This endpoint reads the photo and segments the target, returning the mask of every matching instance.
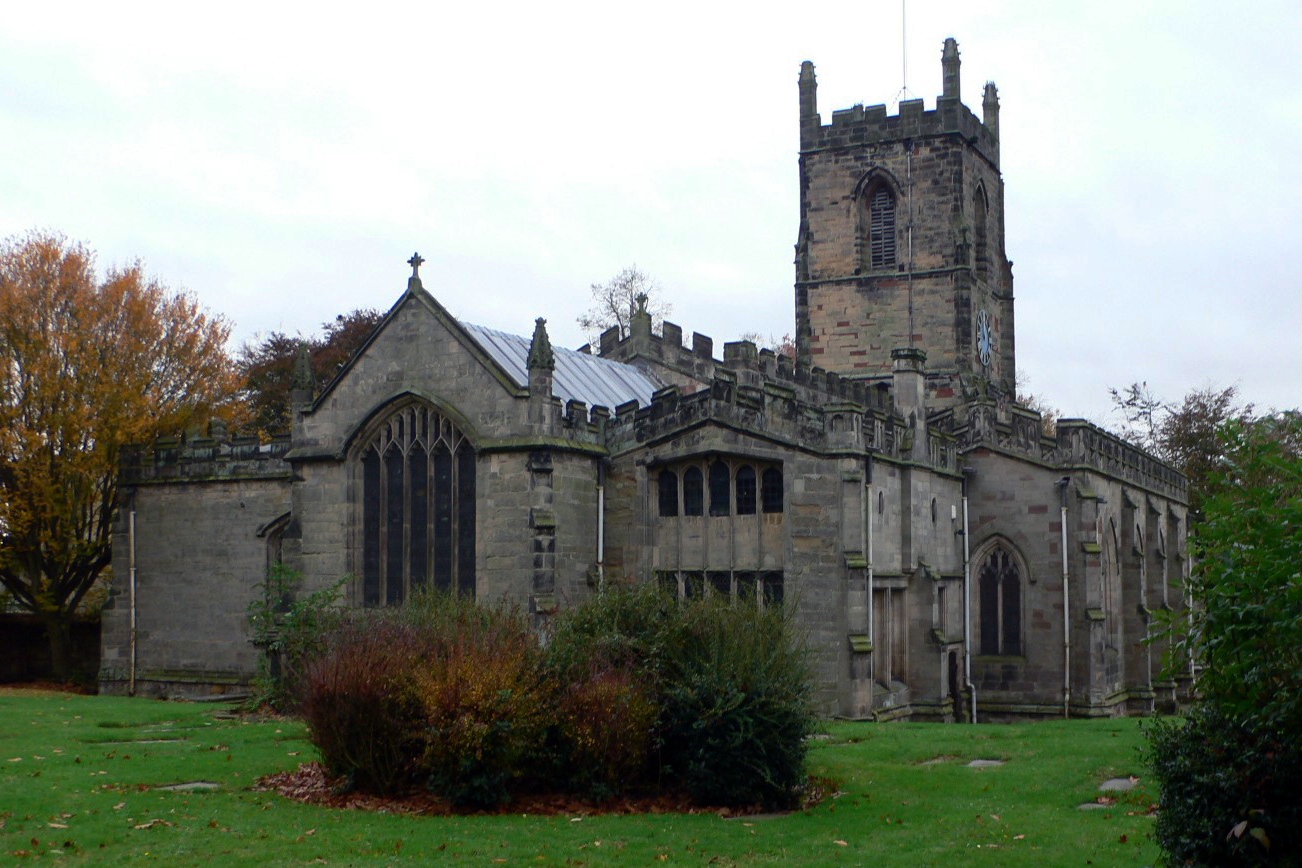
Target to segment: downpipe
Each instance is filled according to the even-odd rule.
[[[866,534],[866,561],[868,640],[870,649],[868,663],[869,689],[869,712],[876,720],[875,699],[875,663],[876,651],[874,633],[875,612],[874,607],[874,578],[872,512],[871,506],[872,486],[868,483],[865,488],[867,504],[861,500],[861,511],[866,513],[865,520],[861,521],[862,532]]]
[[[604,594],[605,587],[604,566],[605,497],[605,469],[603,464],[598,463],[597,472],[597,506],[598,510],[597,523],[597,547],[596,556],[597,590],[599,595]]]
[[[1070,717],[1071,682],[1071,646],[1069,596],[1069,571],[1067,517],[1068,513],[1067,502],[1070,478],[1065,476],[1055,484],[1060,488],[1060,542],[1062,581],[1063,639],[1063,715],[1065,719]]]
[[[971,620],[971,573],[969,507],[968,490],[969,479],[976,473],[974,468],[964,468],[962,481],[963,543],[963,596],[964,618],[964,686],[969,691],[970,713],[970,723],[977,724],[977,691],[972,679],[971,667],[972,647]]]
[[[128,695],[134,696],[136,692],[137,648],[137,576],[136,553],[136,512],[133,507],[128,514],[128,550],[129,572],[129,676]]]

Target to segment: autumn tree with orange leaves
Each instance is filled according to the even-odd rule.
[[[74,612],[110,562],[110,543],[117,502],[119,451],[124,444],[145,442],[206,422],[214,414],[232,406],[237,384],[225,347],[230,327],[186,294],[173,292],[145,274],[139,262],[97,276],[91,250],[56,234],[35,232],[0,243],[0,582],[21,606],[37,616],[48,632],[55,676],[64,680],[71,675],[70,626]]]

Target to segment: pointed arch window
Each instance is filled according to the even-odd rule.
[[[868,199],[868,264],[872,270],[896,266],[896,201],[890,190],[883,184],[879,184],[871,193]]]
[[[978,574],[980,613],[980,655],[1020,656],[1022,652],[1021,631],[1021,595],[1022,577],[1012,553],[1002,546],[996,546],[985,559]]]
[[[360,513],[362,600],[368,606],[402,603],[413,591],[426,586],[473,595],[475,587],[475,453],[469,441],[449,418],[424,404],[410,404],[393,412],[362,445],[356,458],[360,473]]]

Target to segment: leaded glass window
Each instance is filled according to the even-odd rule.
[[[472,446],[451,420],[433,408],[420,404],[408,404],[391,414],[361,447],[357,460],[360,470],[361,506],[361,566],[363,603],[369,606],[401,603],[415,590],[426,586],[473,595],[475,587],[475,454]]]

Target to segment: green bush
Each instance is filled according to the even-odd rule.
[[[547,649],[549,667],[557,677],[567,682],[582,678],[594,670],[623,669],[636,672],[641,679],[658,682],[664,665],[666,629],[679,615],[678,602],[653,584],[635,586],[611,586],[603,593],[575,607],[563,610],[555,620]]]
[[[1264,726],[1238,722],[1205,702],[1194,709],[1183,722],[1158,720],[1147,726],[1148,745],[1144,756],[1161,788],[1161,807],[1156,819],[1155,836],[1172,864],[1212,866],[1302,865],[1302,751],[1294,733],[1286,737]]]
[[[298,708],[302,686],[303,668],[307,661],[325,652],[325,640],[346,615],[338,605],[344,580],[326,588],[320,589],[300,599],[296,596],[303,576],[298,572],[278,562],[270,569],[266,581],[259,586],[263,593],[249,602],[247,611],[252,643],[262,650],[258,673],[254,680],[249,703],[254,709],[265,705],[283,713]]]
[[[746,806],[758,804],[770,809],[791,807],[798,802],[805,779],[806,740],[815,725],[808,662],[795,636],[789,613],[783,606],[764,609],[716,600],[685,605],[669,626],[661,728],[663,762],[697,802],[712,805]]]

